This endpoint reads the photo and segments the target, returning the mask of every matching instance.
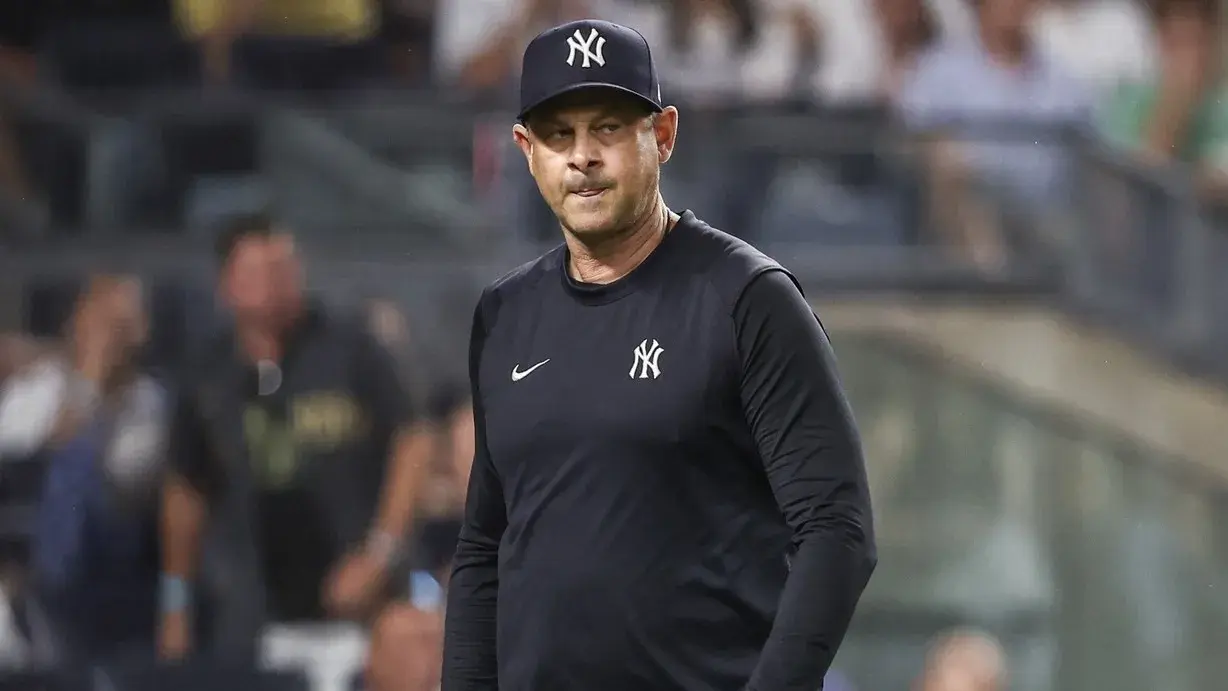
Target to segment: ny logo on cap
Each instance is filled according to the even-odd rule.
[[[586,69],[591,67],[593,62],[604,68],[605,62],[603,51],[606,39],[600,35],[597,29],[593,28],[586,39],[578,28],[567,40],[569,51],[567,62],[568,66],[573,66],[578,53],[582,58],[581,67]]]

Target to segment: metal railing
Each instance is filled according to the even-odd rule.
[[[1126,336],[1157,347],[1185,364],[1228,374],[1224,353],[1228,320],[1220,319],[1228,288],[1219,268],[1228,258],[1228,235],[1203,213],[1184,171],[1152,168],[1079,132],[1005,122],[960,129],[994,169],[1035,166],[1037,158],[1060,156],[1070,168],[1064,198],[1016,199],[996,188],[989,175],[973,179],[962,193],[977,200],[976,211],[1004,237],[1004,257],[998,262],[975,262],[952,236],[944,200],[932,194],[936,175],[917,139],[899,131],[883,108],[804,109],[785,107],[685,109],[678,150],[662,181],[671,205],[695,209],[710,222],[754,241],[816,289],[879,292],[953,291],[972,295],[990,292],[1061,295],[1066,306],[1116,325]],[[370,95],[342,105],[294,102],[262,95],[183,93],[91,100],[88,107],[65,97],[10,95],[2,101],[42,127],[40,137],[82,172],[67,178],[76,190],[59,189],[61,237],[77,239],[85,235],[143,252],[140,236],[188,256],[198,253],[214,222],[232,211],[268,206],[292,222],[323,254],[353,258],[473,262],[509,268],[557,241],[555,226],[510,140],[509,112],[428,93]]]

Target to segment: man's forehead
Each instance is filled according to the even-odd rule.
[[[631,117],[648,116],[652,111],[634,97],[607,89],[594,88],[581,90],[558,97],[531,112],[528,119],[529,123],[572,123],[589,121],[597,118],[610,116]]]

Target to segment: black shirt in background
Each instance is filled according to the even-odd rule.
[[[448,600],[443,691],[740,691],[813,691],[820,686],[876,562],[871,511],[860,443],[826,334],[789,274],[747,244],[704,225],[687,212],[650,257],[626,277],[608,286],[580,285],[567,276],[564,247],[508,275],[485,291],[475,314],[470,361],[478,446]]]
[[[45,7],[44,11],[51,17],[52,21],[64,22],[73,21],[123,21],[132,20],[165,22],[169,27],[172,14],[172,0],[38,0],[37,4]]]
[[[176,471],[210,500],[210,521],[229,521],[251,516],[256,524],[247,526],[258,553],[272,621],[319,620],[325,616],[319,594],[330,571],[347,552],[360,546],[374,519],[382,479],[395,433],[417,417],[391,356],[358,321],[339,318],[313,306],[292,336],[281,364],[282,384],[274,393],[260,396],[256,372],[236,351],[231,334],[223,336],[208,363],[196,372],[196,380],[181,393],[172,428],[169,460]],[[288,477],[272,467],[270,447],[254,441],[250,416],[258,416],[269,429],[260,439],[274,438],[279,434],[293,434],[296,463]],[[325,436],[326,425],[302,423],[303,417],[322,421],[320,404],[330,403],[350,402],[358,414],[355,425],[337,436]],[[315,414],[305,414],[303,406],[317,405]]]

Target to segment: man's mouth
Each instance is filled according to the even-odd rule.
[[[573,191],[573,194],[585,198],[591,198],[596,197],[605,192],[607,188],[601,187],[595,187],[591,188],[583,188]]]

